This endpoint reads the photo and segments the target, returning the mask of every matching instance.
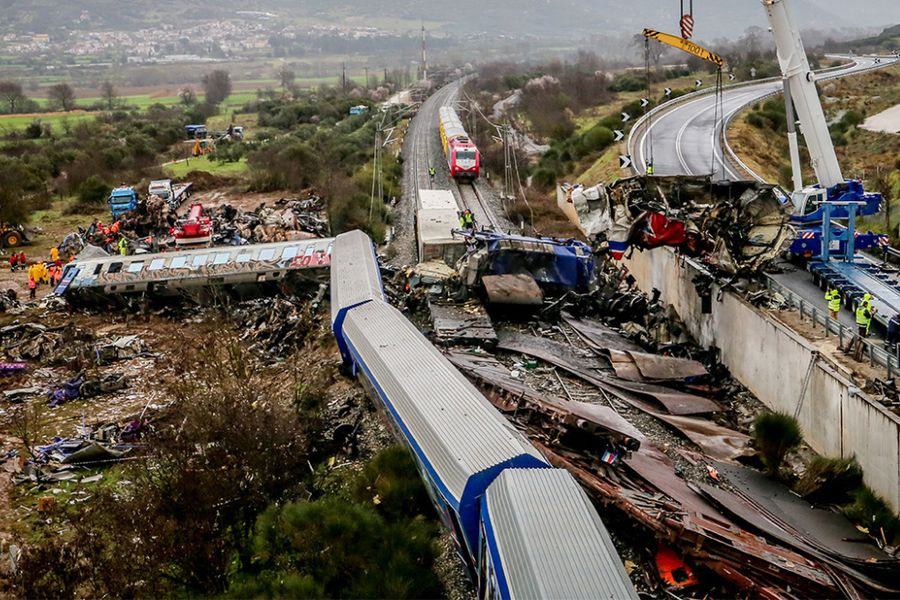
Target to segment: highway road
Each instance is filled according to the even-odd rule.
[[[718,109],[715,93],[702,94],[680,102],[652,117],[649,125],[641,128],[630,140],[634,167],[639,173],[644,173],[652,152],[655,175],[712,175],[718,178],[737,180],[751,178],[760,179],[758,175],[737,165],[727,158],[727,150],[723,146],[723,128],[735,114],[745,107],[771,95],[781,93],[782,81],[776,80],[725,89]],[[810,304],[825,309],[824,293],[813,283],[811,274],[801,268],[787,266],[784,273],[770,275],[773,279]],[[895,57],[882,57],[877,64],[874,57],[844,57],[853,62],[846,66],[818,74],[819,81],[852,75],[874,68],[887,66],[899,62]],[[849,327],[854,327],[854,317],[847,309],[840,312],[840,321]]]
[[[743,108],[768,96],[781,91],[782,83],[778,80],[724,89],[721,105],[717,111],[715,93],[704,94],[677,104],[672,108],[653,116],[650,126],[642,128],[633,141],[633,160],[638,171],[644,174],[651,154],[651,142],[655,175],[704,175],[711,174],[730,179],[748,179],[753,173],[741,172],[726,159],[721,141],[723,124]],[[819,80],[842,77],[870,69],[877,66],[873,57],[854,57],[849,66],[819,74]],[[882,58],[879,66],[886,66],[898,60],[894,58]]]

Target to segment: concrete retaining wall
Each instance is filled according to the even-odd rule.
[[[651,251],[635,252],[625,263],[643,291],[648,293],[654,288],[661,290],[661,300],[673,307],[698,342],[707,347],[714,346],[720,348],[722,361],[735,377],[771,409],[793,414],[798,404],[806,373],[815,348],[810,342],[770,315],[752,306],[734,293],[726,292],[718,299],[719,290],[714,286],[710,312],[704,315],[702,300],[691,281],[702,271],[695,262],[683,260],[666,247]],[[863,394],[840,372],[842,368],[825,356],[817,360],[798,418],[808,444],[819,453],[828,456],[856,456],[865,473],[866,483],[886,499],[896,510],[900,509],[900,419]]]

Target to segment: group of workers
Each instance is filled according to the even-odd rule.
[[[855,319],[859,337],[868,337],[873,316],[877,313],[877,309],[873,306],[871,294],[865,293],[857,306],[855,313]],[[841,299],[839,291],[835,287],[830,287],[825,295],[825,300],[827,301],[829,314],[832,319],[838,319],[839,312],[841,308]]]
[[[464,229],[474,230],[476,226],[474,215],[471,210],[465,208],[459,215],[460,227]]]
[[[27,271],[29,295],[30,299],[35,299],[38,286],[44,284],[54,288],[62,278],[63,266],[58,247],[51,248],[49,261],[40,260],[32,262],[29,266],[25,251],[13,252],[9,258],[10,272],[20,271]],[[70,256],[69,261],[74,260],[74,256]]]

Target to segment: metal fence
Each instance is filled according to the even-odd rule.
[[[827,338],[831,334],[836,335],[840,347],[844,347],[845,342],[858,337],[856,330],[843,324],[839,321],[831,318],[828,312],[815,304],[810,302],[782,285],[773,278],[766,276],[765,280],[768,289],[783,296],[789,305],[799,310],[801,318],[809,317],[814,326],[822,326]],[[872,366],[879,365],[887,369],[887,379],[892,378],[893,374],[900,372],[900,359],[894,354],[864,338],[862,340],[865,355]]]

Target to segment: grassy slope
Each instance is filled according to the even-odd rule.
[[[192,171],[202,171],[217,175],[230,176],[240,175],[248,171],[248,166],[245,158],[235,162],[221,162],[214,160],[210,160],[206,157],[193,158],[173,164],[165,165],[164,169],[172,178],[182,178],[188,173]]]

